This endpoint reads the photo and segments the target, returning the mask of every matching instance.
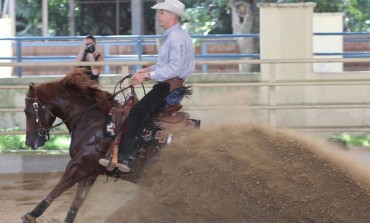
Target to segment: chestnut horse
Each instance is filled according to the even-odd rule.
[[[89,80],[87,76],[77,71],[72,71],[60,80],[37,85],[33,83],[29,86],[25,101],[25,112],[27,121],[26,132],[26,145],[35,149],[44,145],[49,136],[49,131],[55,126],[52,126],[57,117],[61,119],[68,129],[71,137],[71,142],[69,150],[71,159],[67,165],[64,173],[59,181],[55,186],[32,211],[22,217],[24,223],[32,222],[36,222],[36,218],[42,215],[51,203],[58,197],[76,184],[77,184],[77,189],[69,210],[66,215],[65,222],[73,222],[79,209],[82,205],[89,191],[100,173],[121,178],[133,182],[137,179],[140,174],[140,167],[129,173],[121,174],[116,170],[111,172],[107,171],[105,167],[100,166],[98,160],[104,157],[112,142],[111,138],[105,138],[104,133],[105,118],[114,104],[114,95],[106,91],[101,90],[98,84],[94,81]],[[150,156],[159,152],[156,148]],[[149,159],[149,154],[145,155],[144,159]]]

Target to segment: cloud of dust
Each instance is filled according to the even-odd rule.
[[[367,222],[370,217],[370,188],[366,183],[370,177],[367,171],[353,175],[353,160],[346,159],[347,154],[337,157],[335,148],[326,143],[317,141],[313,138],[283,130],[275,129],[261,125],[241,124],[239,125],[218,125],[211,129],[189,132],[186,136],[178,137],[173,144],[164,148],[160,160],[144,174],[139,184],[140,188],[136,196],[108,218],[106,222],[243,222],[278,222]]]
[[[255,102],[254,97],[255,97],[253,91],[248,90],[244,89],[228,91],[219,91],[211,93],[207,93],[205,97],[195,97],[195,99],[191,98],[190,105],[197,107],[205,107],[209,108],[205,110],[193,111],[188,111],[191,118],[201,119],[202,123],[201,128],[204,129],[211,129],[220,125],[227,124],[233,124],[238,125],[248,123],[253,123],[262,122],[255,115],[255,111],[250,110],[248,106]]]
[[[253,104],[255,95],[252,91],[241,90],[232,92],[212,94],[202,101],[197,100],[192,103],[219,107],[215,110],[189,111],[191,118],[201,119],[202,123],[201,129],[176,132],[173,144],[164,147],[159,161],[147,169],[137,186],[123,181],[114,182],[113,178],[105,182],[101,176],[92,189],[77,217],[76,222],[105,222],[113,223],[126,222],[135,223],[158,222],[277,222],[347,222],[366,223],[370,217],[370,180],[369,164],[350,152],[342,150],[320,139],[290,130],[272,128],[258,119],[255,112],[248,109],[248,105]]]

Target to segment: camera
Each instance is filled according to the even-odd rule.
[[[86,49],[85,52],[90,53],[94,53],[95,51],[95,49],[94,44],[88,44]]]

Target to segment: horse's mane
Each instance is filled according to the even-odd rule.
[[[79,69],[75,69],[70,72],[66,74],[64,78],[60,80],[55,82],[57,84],[61,86],[52,90],[54,91],[61,91],[57,93],[62,97],[68,97],[72,96],[79,97],[84,97],[88,99],[94,100],[98,103],[98,107],[105,110],[109,109],[113,104],[114,99],[112,94],[102,89],[100,85],[96,81],[92,80],[85,74]]]
[[[112,94],[102,89],[100,85],[96,81],[92,80],[85,74],[79,69],[75,69],[70,72],[66,74],[66,75],[60,82],[68,92],[71,95],[88,97],[96,100],[97,103],[101,103],[101,106],[105,107],[109,105],[106,104],[112,105],[113,99]]]

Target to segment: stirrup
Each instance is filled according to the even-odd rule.
[[[116,143],[113,147],[113,150],[111,155],[109,159],[100,159],[99,162],[102,166],[105,166],[108,171],[113,171],[116,166],[116,164],[118,160],[118,147]]]
[[[113,165],[113,166],[118,168],[118,170],[125,173],[130,172],[130,168],[129,168],[127,163],[126,162],[122,163],[113,163],[108,159],[100,159],[99,162],[100,165],[107,167],[107,168]]]

